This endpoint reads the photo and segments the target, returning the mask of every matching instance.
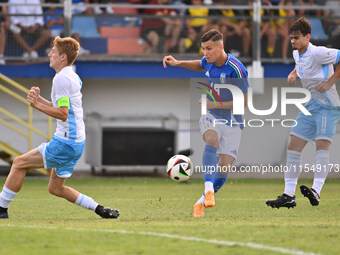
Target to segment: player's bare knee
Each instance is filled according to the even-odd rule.
[[[226,175],[230,172],[231,166],[231,164],[224,164],[218,163],[219,168],[218,169],[219,173],[224,174],[222,175]]]
[[[229,169],[232,165],[234,160],[220,160],[219,159],[218,164],[221,168],[222,169]],[[229,172],[225,171],[227,172],[221,172],[223,175],[223,173],[227,174]]]
[[[63,191],[63,190],[58,187],[57,187],[54,185],[49,185],[48,188],[49,193],[55,196],[62,197]]]
[[[296,146],[295,145],[290,143],[290,145],[289,143],[287,149],[291,151],[296,151]]]
[[[218,147],[218,141],[217,137],[211,136],[206,136],[204,139],[204,140],[206,144],[207,145],[215,147]]]
[[[26,168],[26,163],[24,155],[23,155],[16,157],[13,161],[12,165],[12,169],[21,170],[25,170]]]
[[[53,195],[54,195],[54,190],[49,184],[48,188],[48,192]]]
[[[304,146],[299,145],[301,144],[293,143],[289,143],[288,146],[288,150],[292,151],[301,152],[302,152],[302,151],[304,147]]]
[[[20,158],[18,158],[21,156],[19,156],[15,158],[14,159],[12,164],[12,168],[16,168],[14,169],[19,168],[20,164]]]
[[[290,141],[288,145],[288,150],[299,152],[303,152],[302,151],[307,143],[307,141],[300,138],[292,134],[290,136]]]
[[[57,190],[53,189],[49,189],[49,193],[55,196],[60,197],[61,197],[61,193]]]
[[[211,130],[208,130],[208,131],[204,133],[203,138],[204,136],[204,140],[206,144],[207,145],[215,147],[218,147],[218,136],[216,132]]]
[[[321,139],[322,140],[317,140],[316,143],[316,151],[323,150],[324,150],[328,151],[330,147],[331,143],[329,140]]]

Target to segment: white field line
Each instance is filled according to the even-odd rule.
[[[159,197],[154,197],[156,198],[110,198],[110,201],[159,201]],[[273,198],[261,198],[255,199],[229,198],[218,198],[218,201],[261,201],[265,202],[267,200]],[[18,200],[27,201],[31,200],[36,201],[45,201],[56,200],[56,198],[52,196],[51,197],[51,198],[32,198],[27,197],[23,198],[15,198],[16,202]],[[160,197],[162,202],[163,201],[182,201],[184,200],[189,201],[193,201],[193,204],[196,200],[193,198],[168,198]],[[340,201],[340,198],[329,198],[331,199],[326,198],[322,198],[322,201]],[[308,202],[307,198],[301,197],[295,199],[300,200],[304,200]]]
[[[21,228],[39,229],[62,230],[67,230],[84,232],[89,231],[94,232],[98,232],[115,233],[137,235],[162,237],[166,238],[175,239],[205,243],[215,244],[227,246],[235,246],[244,247],[261,250],[265,250],[277,252],[285,254],[298,255],[319,255],[321,254],[312,253],[301,251],[294,249],[290,249],[272,246],[268,246],[256,243],[246,242],[248,243],[242,242],[236,242],[224,240],[208,239],[204,238],[200,238],[192,236],[183,236],[164,233],[149,232],[141,231],[140,232],[127,230],[100,229],[81,228],[69,227],[37,226],[23,225],[17,226],[19,225],[13,225],[7,224],[9,225],[0,225],[0,227]]]

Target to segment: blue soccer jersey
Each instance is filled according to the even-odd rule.
[[[242,63],[232,55],[228,54],[228,57],[224,65],[220,67],[215,65],[214,63],[208,63],[204,56],[202,59],[200,65],[205,71],[205,76],[207,80],[208,85],[214,88],[219,84],[231,84],[236,86],[240,88],[243,93],[247,93],[249,85],[247,79],[248,75],[246,69]],[[210,109],[209,112],[217,119],[223,119],[228,121],[227,124],[233,123],[233,125],[237,125],[238,122],[241,128],[243,128],[242,119],[242,115],[234,115],[231,109]],[[219,95],[222,102],[231,101],[233,100],[233,96],[229,89],[219,89]],[[219,102],[218,96],[212,93],[214,99],[209,95],[206,96],[209,100]]]

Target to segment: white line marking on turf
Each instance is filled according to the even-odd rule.
[[[154,198],[113,198],[109,200],[112,201],[157,201],[161,198],[162,201],[184,201],[182,200],[191,201],[196,201],[195,198],[172,198],[156,197]],[[272,197],[270,198],[266,197],[268,198],[251,199],[233,198],[218,198],[219,201],[267,201],[268,199],[272,199]],[[55,197],[47,198],[30,198],[24,197],[26,198],[15,198],[17,202],[17,200],[26,201],[30,200],[35,201],[49,201],[56,200],[56,198]],[[340,198],[336,199],[337,198],[323,198],[322,201],[340,201]],[[304,197],[298,197],[297,200],[304,200],[308,202]]]
[[[224,240],[209,239],[203,238],[176,235],[164,233],[149,232],[141,231],[140,232],[127,230],[100,229],[80,228],[69,227],[47,226],[38,226],[22,225],[20,226],[7,224],[9,225],[0,225],[0,227],[26,228],[37,229],[65,230],[79,231],[104,232],[113,233],[130,234],[135,235],[152,236],[183,240],[215,244],[223,245],[228,246],[236,246],[245,247],[262,250],[267,250],[286,254],[297,255],[319,255],[321,254],[312,253],[301,251],[294,249],[290,249],[272,246],[269,246],[255,243],[247,242],[248,243],[242,242],[236,242]]]

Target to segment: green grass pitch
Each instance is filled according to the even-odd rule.
[[[302,196],[297,187],[297,207],[293,209],[273,209],[266,206],[264,201],[274,198],[283,192],[283,180],[261,180],[245,179],[235,180],[229,179],[220,192],[216,194],[216,206],[205,210],[205,216],[201,218],[192,218],[192,206],[203,191],[202,180],[191,180],[187,183],[176,183],[168,178],[90,178],[80,179],[72,178],[67,181],[68,185],[92,197],[101,204],[119,209],[122,215],[118,220],[102,219],[93,213],[49,194],[47,190],[48,179],[26,178],[23,188],[12,203],[9,210],[10,219],[0,219],[0,254],[13,255],[34,255],[117,254],[230,254],[340,254],[340,179],[328,179],[321,194],[321,201],[319,207],[312,207],[307,199]],[[299,184],[311,185],[312,180],[300,180]],[[0,186],[3,186],[5,179],[0,177]]]

